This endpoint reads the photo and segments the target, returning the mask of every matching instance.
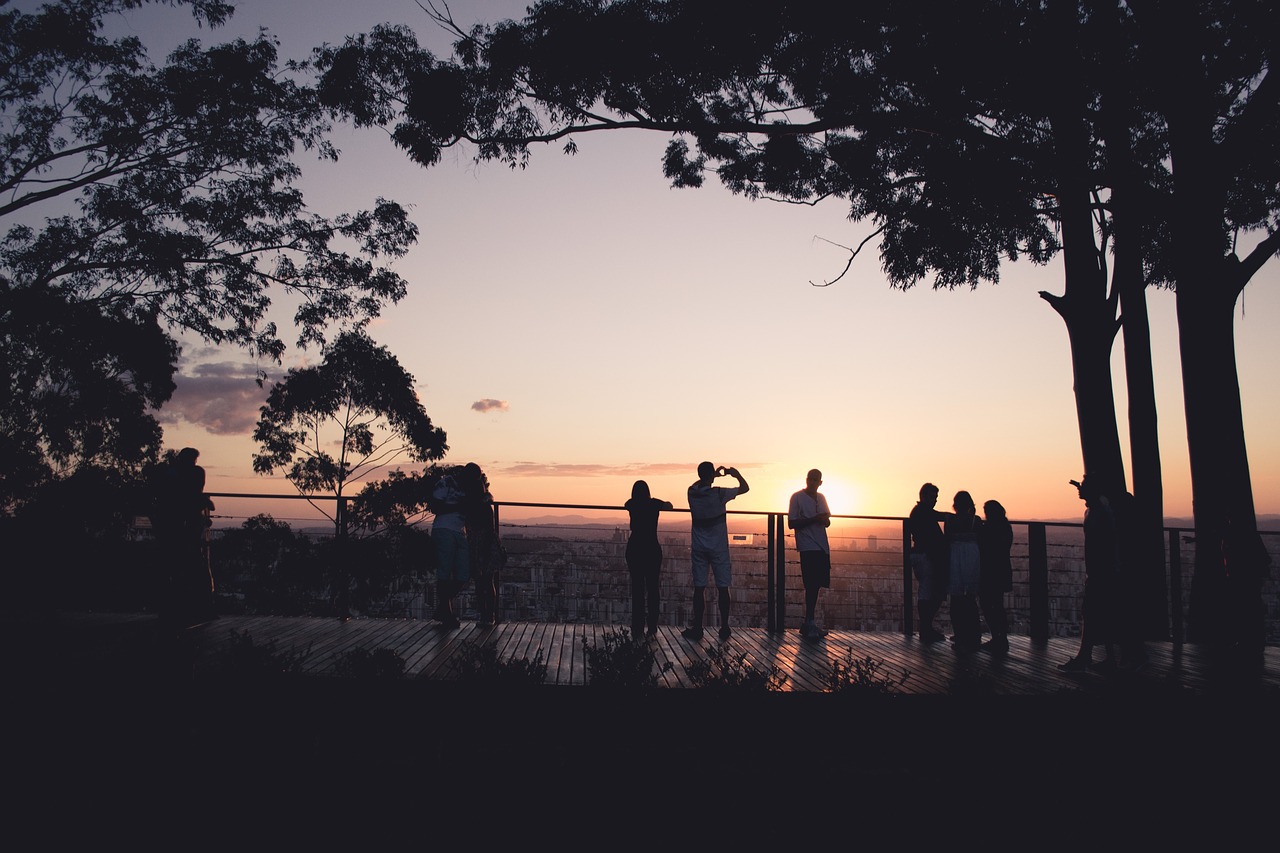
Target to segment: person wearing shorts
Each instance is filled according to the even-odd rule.
[[[717,467],[705,460],[698,467],[698,480],[688,488],[688,499],[691,518],[691,560],[694,592],[692,625],[681,633],[686,639],[701,640],[705,621],[705,590],[712,576],[716,584],[721,627],[719,633],[720,640],[728,639],[732,633],[729,625],[731,572],[725,504],[749,490],[748,484],[735,467]],[[719,487],[712,485],[717,476],[731,476],[738,482],[736,487]]]
[[[821,470],[813,469],[807,473],[806,487],[791,496],[788,512],[788,527],[794,531],[796,547],[799,553],[802,580],[805,592],[805,616],[799,632],[807,641],[818,642],[827,632],[817,627],[815,619],[816,606],[821,589],[830,587],[831,566],[830,551],[827,529],[830,525],[830,512],[825,496],[817,490],[822,482]]]

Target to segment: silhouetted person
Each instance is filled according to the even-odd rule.
[[[504,561],[496,524],[493,501],[486,475],[476,463],[472,462],[464,466],[461,485],[464,495],[464,515],[470,573],[474,582],[478,623],[484,625],[496,625],[499,620],[498,607],[499,571]]]
[[[636,640],[643,634],[648,637],[656,636],[659,614],[660,592],[659,584],[662,555],[657,529],[660,511],[673,509],[673,503],[652,497],[647,482],[638,479],[633,485],[630,499],[623,505],[629,515],[630,534],[626,546],[625,557],[630,577],[632,606],[631,623],[632,635]]]
[[[1009,649],[1008,630],[1008,619],[1004,604],[1004,595],[1012,590],[1012,575],[1011,552],[1013,533],[1005,508],[996,500],[988,500],[983,504],[984,520],[979,530],[978,540],[981,563],[981,570],[979,586],[979,601],[983,616],[991,633],[991,639],[982,646],[994,652],[1003,652]]]
[[[460,623],[455,612],[455,599],[470,578],[470,563],[464,512],[465,491],[451,473],[444,473],[434,486],[428,505],[434,515],[431,536],[436,562],[437,586],[437,605],[434,617],[446,629],[457,628]]]
[[[931,483],[926,483],[919,489],[919,500],[908,515],[907,526],[911,541],[909,560],[917,582],[917,606],[920,625],[919,634],[922,642],[931,643],[945,639],[945,635],[933,624],[948,589],[948,544],[940,522],[945,522],[952,514],[935,509],[939,493],[938,487]]]
[[[185,628],[212,618],[214,588],[209,556],[208,539],[213,503],[204,492],[206,471],[196,463],[200,453],[196,448],[185,447],[160,471],[153,500],[152,522],[164,563],[162,576],[164,580],[160,613],[162,619],[173,628]]]
[[[788,527],[795,531],[796,548],[799,553],[805,600],[804,621],[800,629],[801,637],[812,642],[820,641],[827,633],[818,627],[815,620],[816,606],[821,588],[830,588],[831,568],[830,547],[827,534],[831,521],[831,515],[825,496],[817,490],[822,482],[821,470],[813,469],[807,473],[805,488],[791,495],[788,512]]]
[[[949,550],[948,569],[951,619],[954,632],[954,646],[957,651],[972,651],[980,647],[981,640],[981,625],[977,599],[980,589],[981,560],[978,539],[983,521],[977,516],[975,503],[968,491],[958,491],[953,499],[953,515],[945,521],[944,528]]]
[[[728,639],[732,632],[729,625],[731,570],[725,504],[749,490],[749,486],[736,468],[717,467],[705,460],[698,467],[698,480],[688,488],[688,502],[691,515],[691,560],[694,591],[692,625],[682,633],[686,639],[698,640],[702,638],[705,619],[705,590],[711,573],[716,583],[721,627],[719,633],[720,639]],[[736,478],[737,487],[715,487],[713,483],[718,474]]]
[[[1105,658],[1099,664],[1104,670],[1114,667],[1114,637],[1116,620],[1119,562],[1119,543],[1115,516],[1103,484],[1097,475],[1087,473],[1077,485],[1079,497],[1087,503],[1083,522],[1085,545],[1085,582],[1081,613],[1081,642],[1077,655],[1058,666],[1063,672],[1085,672],[1093,665],[1092,654],[1094,647],[1100,645],[1105,648]]]

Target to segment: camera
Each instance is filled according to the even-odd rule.
[[[725,476],[728,474],[728,470],[726,466],[718,466],[716,469],[717,476]]]

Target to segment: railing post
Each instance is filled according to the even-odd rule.
[[[778,544],[775,556],[776,566],[777,590],[775,598],[776,613],[774,617],[778,633],[785,632],[786,624],[786,591],[785,568],[785,539],[783,515],[778,513],[774,519],[774,525],[776,529],[776,540]]]
[[[774,514],[770,513],[767,517],[767,554],[766,558],[767,566],[766,595],[766,629],[770,632],[777,632],[777,628],[774,604],[775,598],[775,547],[776,549]]]
[[[1179,646],[1184,642],[1184,629],[1182,603],[1180,537],[1179,530],[1175,528],[1168,531],[1168,542],[1170,611],[1172,620],[1172,641],[1174,645]]]
[[[914,624],[914,609],[912,598],[912,572],[910,562],[910,551],[911,545],[909,525],[908,519],[902,519],[902,559],[903,601],[902,620],[904,637],[910,638],[915,633]]]
[[[1044,643],[1049,640],[1049,607],[1047,545],[1046,526],[1044,522],[1030,522],[1028,526],[1030,615],[1030,636],[1033,642]]]

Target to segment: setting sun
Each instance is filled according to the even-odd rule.
[[[838,476],[829,476],[824,473],[823,480],[818,491],[826,497],[831,512],[835,515],[853,515],[865,512],[861,502],[862,494],[859,488]],[[797,483],[791,481],[782,486],[774,505],[781,510],[788,508],[791,495],[803,486],[803,482]]]

